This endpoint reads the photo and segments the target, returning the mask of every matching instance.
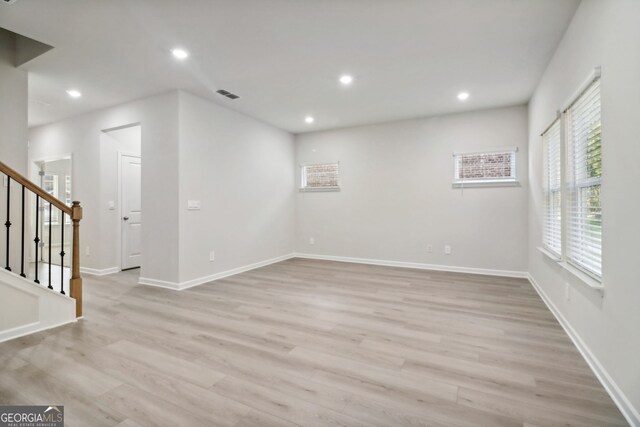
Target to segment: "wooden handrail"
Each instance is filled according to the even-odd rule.
[[[82,208],[79,201],[73,201],[73,205],[70,207],[58,199],[54,197],[16,171],[0,161],[0,172],[8,176],[10,179],[23,186],[22,195],[22,220],[24,224],[24,189],[27,189],[69,216],[72,222],[72,255],[70,289],[70,297],[76,299],[76,317],[82,317],[82,279],[80,275],[80,254],[79,231],[79,225],[83,215]],[[9,228],[11,224],[7,218],[7,254],[9,253]],[[9,215],[9,193],[10,187],[7,190],[7,215]],[[36,253],[37,255],[38,236],[36,232]],[[37,260],[36,262],[36,278],[35,282],[39,283],[37,276]],[[7,269],[10,270],[8,265],[9,259],[7,255]],[[22,230],[24,242],[24,226]],[[22,261],[22,269],[24,266],[24,261]],[[62,257],[65,252],[61,252]],[[49,286],[51,289],[51,282]]]
[[[68,206],[58,199],[54,197],[10,167],[0,161],[0,171],[11,178],[11,179],[20,184],[54,206],[67,214],[71,217],[73,216],[72,208]]]

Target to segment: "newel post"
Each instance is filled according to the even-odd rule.
[[[72,208],[72,213],[71,217],[73,226],[72,255],[72,275],[70,281],[70,296],[76,300],[76,317],[82,317],[82,279],[80,276],[80,254],[79,231],[79,225],[82,218],[82,208],[79,201],[73,201]]]

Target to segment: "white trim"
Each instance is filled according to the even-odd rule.
[[[561,260],[561,256],[556,254],[549,250],[541,246],[535,248],[555,262],[560,262]]]
[[[299,253],[295,253],[295,258],[312,259],[364,264],[418,269],[440,271],[496,276],[519,278],[528,278],[528,273],[524,271],[518,271],[465,267],[429,264],[421,263],[397,261],[347,257]]]
[[[141,277],[139,278],[138,283],[140,284],[165,288],[176,290],[182,290],[186,289],[241,273],[258,268],[290,259],[295,257],[295,254],[291,253],[278,257],[258,262],[206,276],[182,282],[172,282],[149,278]]]
[[[452,186],[454,188],[493,187],[519,187],[521,183],[517,180],[513,179],[508,179],[504,180],[481,180],[465,181],[461,180],[452,182]]]
[[[601,77],[601,67],[597,66],[590,72],[588,76],[562,105],[564,106],[559,110],[563,113],[567,111],[582,94],[593,82]]]
[[[72,320],[66,321],[52,325],[42,326],[40,321],[17,327],[0,332],[0,343],[17,338],[39,332],[59,327],[68,324],[77,322],[78,319],[74,319]]]
[[[574,344],[593,372],[631,426],[640,426],[640,413],[632,404],[608,373],[600,362],[584,342],[571,325],[549,298],[531,275],[529,274],[528,279],[547,307],[555,317]]]
[[[560,266],[567,271],[577,278],[586,285],[591,288],[603,292],[604,290],[604,286],[602,282],[592,277],[578,268],[574,266],[567,262],[559,262]]]
[[[138,280],[138,284],[157,287],[165,288],[175,290],[181,290],[179,282],[172,282],[160,280],[159,279],[147,278],[140,276]]]
[[[294,254],[293,253],[254,263],[222,272],[180,283],[180,289],[185,289],[209,282],[217,280],[265,266],[287,260],[293,258]]]
[[[481,149],[477,151],[459,151],[453,152],[453,156],[455,157],[459,155],[463,155],[486,154],[506,152],[513,152],[517,153],[520,147],[517,146],[507,146],[503,147],[494,147],[485,149]]]
[[[17,273],[11,272],[4,269],[0,269],[0,285],[3,284],[10,286],[19,291],[25,293],[38,296],[38,292],[43,291],[49,294],[66,301],[71,300],[76,301],[67,294],[62,294],[57,290],[51,289],[50,290],[46,284],[38,284],[31,280],[18,275]],[[16,283],[17,280],[20,283]]]
[[[324,187],[303,187],[299,188],[300,193],[301,192],[333,192],[340,191],[340,187],[338,186],[328,186]]]
[[[96,269],[85,267],[81,267],[79,271],[83,274],[87,274],[97,276],[103,276],[111,274],[120,272],[121,271],[119,267],[112,267],[104,269]]]

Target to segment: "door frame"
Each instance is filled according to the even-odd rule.
[[[28,165],[27,175],[30,180],[40,186],[41,182],[39,174],[40,169],[35,165],[38,163],[44,163],[62,160],[70,160],[71,184],[71,194],[72,202],[75,198],[76,192],[76,171],[75,169],[74,154],[71,152],[46,156],[29,158]],[[38,226],[35,223],[35,216],[32,207],[32,197],[26,197],[26,209],[28,209],[29,215],[29,219],[28,221],[29,229],[25,231],[29,234],[35,233],[35,228]],[[33,245],[29,244],[29,248],[26,255],[29,263],[35,262],[35,251]],[[42,251],[44,247],[45,246],[41,246]],[[67,255],[73,256],[71,253]]]
[[[117,250],[119,271],[123,271],[123,255],[122,248],[123,241],[122,237],[123,227],[122,190],[123,181],[122,176],[122,161],[124,157],[130,157],[138,159],[142,162],[142,156],[138,154],[118,151],[118,161],[117,165],[118,173],[117,172],[118,178],[117,199],[118,209],[117,207],[118,217]]]

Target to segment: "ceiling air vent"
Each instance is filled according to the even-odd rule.
[[[222,89],[215,92],[226,97],[233,100],[240,98],[239,96]]]

